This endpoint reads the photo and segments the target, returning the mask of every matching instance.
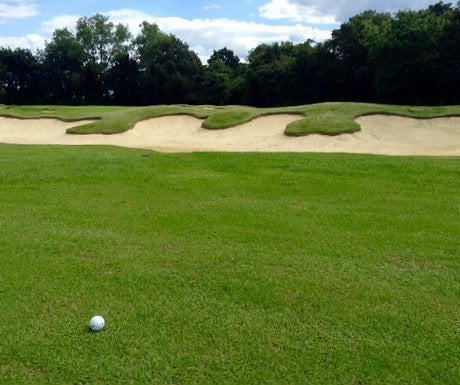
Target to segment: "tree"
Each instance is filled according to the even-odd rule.
[[[44,78],[40,72],[40,67],[38,62],[34,55],[29,50],[23,49],[19,49],[12,50],[9,48],[0,48],[0,94],[3,103],[10,104],[32,104],[41,101],[42,97],[41,79]]]
[[[442,16],[451,11],[452,9],[452,3],[444,3],[441,1],[428,7],[428,11],[436,15],[437,16]]]
[[[225,47],[217,51],[214,51],[208,60],[208,66],[212,68],[225,68],[234,73],[237,73],[240,65],[240,61],[239,57],[235,55],[233,51]]]
[[[203,67],[197,55],[189,49],[187,45],[173,35],[168,35],[160,31],[157,25],[144,22],[140,33],[136,38],[134,42],[141,73],[141,97],[144,104],[169,103],[192,103],[199,100],[199,91],[203,76]]]
[[[339,29],[333,31],[331,40],[326,43],[331,49],[339,63],[338,72],[330,75],[341,79],[343,88],[340,93],[341,99],[345,100],[362,101],[375,101],[375,95],[374,81],[375,75],[375,68],[369,60],[369,33],[378,34],[385,29],[391,19],[391,15],[372,11],[366,11],[353,17],[347,22],[342,24]]]
[[[402,11],[394,15],[367,11],[355,16],[332,32],[332,38],[318,44],[310,40],[298,45],[287,42],[259,45],[249,53],[248,63],[244,63],[227,47],[213,52],[206,65],[202,65],[198,57],[186,44],[173,35],[163,33],[157,25],[144,22],[141,26],[141,32],[133,40],[126,26],[113,24],[108,17],[98,14],[92,17],[78,19],[75,34],[67,29],[56,29],[51,40],[35,56],[29,50],[0,48],[0,103],[31,103],[46,102],[70,104],[91,104],[110,103],[131,105],[137,104],[190,103],[235,104],[251,104],[259,106],[276,106],[340,100],[413,104],[439,104],[460,103],[460,1],[454,6],[450,3],[438,2],[421,11]]]
[[[248,59],[247,79],[248,95],[248,101],[252,104],[259,106],[264,106],[287,105],[291,103],[291,90],[296,86],[296,82],[292,75],[295,62],[295,50],[294,45],[290,42],[282,42],[284,43],[264,44],[260,45],[250,52]]]
[[[100,103],[111,99],[107,89],[106,80],[107,72],[110,67],[119,57],[123,57],[129,54],[131,36],[126,26],[120,24],[116,26],[106,17],[100,14],[94,16],[89,18],[81,18],[77,21],[76,30],[76,39],[81,45],[85,53],[84,74],[84,98],[86,103]]]
[[[238,58],[231,49],[224,48],[214,52],[208,60],[208,64],[205,70],[205,77],[202,90],[204,95],[205,101],[209,103],[221,105],[241,102],[244,91],[243,67]]]
[[[123,56],[118,56],[109,69],[107,75],[107,85],[111,103],[119,105],[135,105],[141,103],[140,96],[140,71],[138,62],[127,54]]]
[[[46,43],[44,51],[39,53],[47,80],[46,100],[54,103],[71,104],[79,104],[83,102],[84,76],[84,64],[87,60],[83,47],[68,29],[59,29],[54,32],[52,40]]]
[[[100,14],[96,14],[95,16],[88,18],[85,17],[78,20],[76,26],[76,39],[82,45],[86,55],[86,59],[91,62],[100,64],[106,70],[117,56],[122,56],[128,54],[130,49],[130,40],[132,36],[129,32],[127,27],[121,24],[115,25],[109,21],[109,18]]]
[[[444,104],[450,103],[453,104],[460,104],[460,0],[456,6],[449,11],[443,13],[445,22],[441,38],[440,39],[438,48],[440,51],[440,61],[441,65],[438,69],[440,78],[440,95],[442,96],[437,102]]]
[[[322,43],[317,43],[310,40],[306,42],[295,46],[295,61],[292,70],[292,76],[294,80],[294,86],[290,88],[291,104],[301,104],[326,101],[340,100],[344,87],[344,82],[340,75],[341,71],[340,66],[341,64],[330,45],[329,41]]]
[[[427,10],[417,12],[411,11],[398,12],[387,28],[376,31],[369,39],[370,59],[375,68],[375,77],[376,91],[380,101],[410,104],[429,104],[438,103],[441,92],[439,86],[442,81],[442,66],[441,53],[439,49],[445,25],[445,18]]]

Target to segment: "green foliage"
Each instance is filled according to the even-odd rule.
[[[243,68],[238,57],[234,53],[233,51],[226,48],[214,52],[208,60],[208,66],[205,67],[204,80],[202,90],[203,96],[206,102],[212,103],[220,105],[233,104],[240,102],[244,96],[244,77]]]
[[[110,21],[108,17],[97,13],[95,16],[89,18],[85,17],[78,19],[76,26],[76,39],[81,44],[85,51],[89,60],[95,63],[100,64],[103,68],[107,68],[114,59],[119,56],[126,55],[128,52],[131,35],[126,27],[120,24],[116,26]]]
[[[142,98],[149,104],[167,103],[194,102],[195,96],[202,78],[203,69],[200,61],[197,55],[188,48],[188,46],[173,35],[167,35],[161,32],[157,25],[143,22],[141,32],[135,40],[135,45],[139,59],[140,67],[143,72],[141,79],[141,90]]]
[[[40,95],[42,90],[41,87],[43,84],[40,79],[39,64],[36,57],[28,50],[18,48],[13,50],[9,48],[0,48],[0,91],[1,101],[7,104],[20,104],[28,102],[35,102],[38,95]]]
[[[87,60],[87,55],[83,47],[69,30],[63,29],[54,31],[52,40],[46,43],[45,48],[40,54],[42,58],[43,68],[48,80],[48,87],[47,98],[54,100],[58,100],[64,104],[77,104],[82,102],[84,93],[82,81],[84,77],[84,64]]]
[[[292,76],[294,65],[295,67],[295,54],[296,48],[292,43],[287,42],[283,43],[275,43],[271,45],[263,44],[251,51],[248,57],[248,63],[247,77],[248,99],[255,101],[255,105],[270,106],[288,105],[292,104],[292,100],[290,96],[291,91],[297,86],[296,81]]]
[[[391,16],[387,14],[380,14],[374,11],[366,11],[361,14],[351,18],[348,22],[341,25],[339,29],[333,31],[330,45],[335,55],[340,61],[338,77],[342,77],[342,87],[346,88],[343,94],[344,99],[355,101],[372,101],[376,99],[374,82],[375,74],[375,67],[370,63],[371,49],[369,42],[379,38],[382,32],[391,20]]]
[[[391,27],[379,30],[374,36],[378,36],[378,40],[374,41],[374,45],[371,49],[371,56],[376,72],[375,80],[378,93],[386,100],[392,100],[397,94],[400,99],[407,101],[415,100],[418,105],[422,99],[429,100],[429,92],[437,95],[441,94],[437,88],[442,83],[443,73],[440,60],[442,51],[438,48],[445,26],[445,19],[429,11],[411,12],[398,12],[395,18],[391,20]],[[433,71],[436,67],[437,71]]]
[[[213,69],[216,68],[220,70],[225,69],[229,71],[237,72],[239,68],[240,64],[240,59],[235,55],[233,51],[228,49],[225,47],[217,51],[214,51],[208,60],[208,66]]]
[[[0,318],[0,383],[29,384],[127,383],[146,384],[415,384],[458,384],[460,350],[458,342],[460,275],[458,234],[459,160],[451,159],[305,154],[158,154],[154,152],[101,147],[0,146]],[[107,321],[104,331],[93,335],[88,329],[89,318],[101,313]]]
[[[84,79],[85,86],[84,91],[84,103],[89,104],[96,104],[100,101],[109,99],[109,94],[114,91],[107,87],[107,71],[119,58],[128,54],[131,36],[126,26],[121,25],[115,26],[107,17],[100,14],[97,14],[90,18],[81,18],[77,21],[75,38],[84,49],[86,55],[87,61],[85,62]]]
[[[112,91],[111,99],[114,104],[123,105],[136,105],[139,101],[141,93],[141,87],[140,76],[141,70],[138,62],[134,59],[129,57],[129,55],[119,56],[107,72],[107,81],[111,86],[111,93]]]
[[[77,21],[75,34],[66,29],[56,30],[51,41],[47,43],[44,51],[40,53],[42,60],[44,73],[49,80],[47,88],[46,99],[64,104],[96,104],[108,99],[110,93],[114,94],[115,90],[107,90],[108,80],[117,81],[112,77],[108,78],[108,69],[124,56],[128,55],[129,46],[131,37],[126,27],[120,24],[115,26],[104,16],[97,14],[90,18],[82,18]]]

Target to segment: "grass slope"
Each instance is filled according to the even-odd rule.
[[[345,133],[351,133],[359,131],[360,127],[355,121],[358,117],[366,115],[379,114],[396,115],[422,119],[446,116],[460,116],[460,106],[413,107],[409,106],[384,105],[378,104],[349,103],[321,103],[300,107],[300,109],[305,116],[305,119],[290,123],[287,127],[285,133],[290,136],[302,136],[310,134],[314,134],[337,135]]]
[[[0,145],[0,384],[97,384],[120,383],[176,384],[459,384],[460,279],[458,210],[460,191],[458,158],[411,158],[310,154],[160,154],[145,151],[104,147],[51,147]],[[106,329],[93,335],[86,327],[93,314],[106,316]]]
[[[190,106],[184,105],[137,107],[91,106],[78,107],[60,106],[0,106],[0,116],[8,116],[24,118],[47,117],[53,117],[65,120],[75,120],[87,118],[96,118],[97,122],[69,129],[68,133],[79,134],[88,134],[92,133],[111,134],[127,131],[140,121],[161,116],[179,114],[187,114],[204,119],[203,127],[210,129],[224,129],[244,123],[261,116],[280,113],[292,113],[302,115],[304,119],[291,123],[286,127],[285,134],[292,136],[300,136],[317,133],[328,135],[335,135],[359,131],[359,125],[354,121],[359,116],[378,113],[398,115],[419,118],[426,118],[455,115],[460,116],[460,106],[426,107],[418,107],[355,103],[322,103],[303,106],[265,109],[240,106],[228,106],[224,107],[210,106]]]

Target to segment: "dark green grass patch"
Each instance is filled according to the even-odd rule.
[[[454,158],[406,158],[350,155],[292,154],[158,154],[153,152],[105,147],[49,147],[0,145],[0,384],[118,384],[453,384],[459,382],[460,341],[459,206],[459,160]],[[89,333],[87,324],[94,313],[106,318],[106,327],[101,333]]]

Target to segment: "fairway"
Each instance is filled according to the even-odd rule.
[[[208,153],[164,154],[151,151],[98,146],[89,147],[0,145],[0,384],[102,384],[115,383],[180,384],[450,384],[459,383],[460,344],[458,330],[460,322],[459,209],[459,158],[407,157],[326,154]],[[91,333],[87,325],[94,314],[104,315],[106,326],[100,333]]]
[[[206,1],[96,1],[0,0],[0,385],[460,385],[460,2],[400,0],[347,2],[310,0]]]

